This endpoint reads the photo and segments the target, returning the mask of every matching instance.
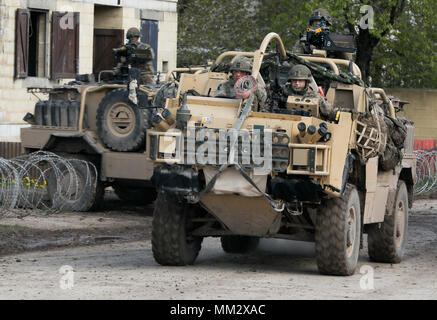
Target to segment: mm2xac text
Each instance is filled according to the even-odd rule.
[[[200,318],[205,314],[226,315],[266,315],[265,305],[256,305],[252,304],[247,305],[241,304],[235,304],[230,305],[224,304],[216,305],[212,308],[208,308],[203,306],[185,306],[178,304],[177,306],[171,307],[170,312],[171,315],[194,315]]]

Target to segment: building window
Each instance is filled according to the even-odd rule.
[[[74,79],[79,70],[79,48],[80,14],[77,12],[52,12],[52,24],[51,29],[52,33],[51,38],[51,79],[72,78]]]
[[[28,76],[29,37],[30,11],[25,9],[18,9],[16,15],[16,39],[15,46],[16,44],[15,57],[15,78],[24,78]]]
[[[164,73],[168,73],[169,69],[168,71],[168,61],[163,61],[162,64],[162,72]]]
[[[17,9],[16,20],[16,31],[15,78],[20,79],[28,77],[48,77],[47,66],[47,23],[48,11],[28,9]],[[78,71],[79,43],[79,13],[71,13],[52,12],[51,35],[51,76],[53,79],[64,78],[73,78]]]
[[[30,10],[29,37],[29,64],[28,77],[47,77],[46,69],[47,61],[46,62],[47,50],[47,12],[43,11]]]
[[[47,77],[47,72],[46,70],[47,64],[46,58],[47,54],[47,11],[29,9],[18,9],[16,16],[16,55],[15,78],[38,77]]]

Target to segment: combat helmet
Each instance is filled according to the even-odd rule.
[[[313,21],[319,20],[321,21],[325,21],[325,22],[327,26],[331,26],[332,24],[332,20],[331,16],[327,10],[325,9],[319,8],[315,10],[314,10],[309,19],[309,24],[311,25]]]
[[[231,72],[236,71],[246,72],[249,74],[253,73],[252,72],[252,63],[251,59],[248,58],[243,56],[239,56],[232,64],[230,70]]]
[[[296,65],[292,67],[289,74],[288,81],[296,80],[300,80],[311,81],[312,79],[312,75],[310,69],[304,65]]]
[[[126,36],[127,39],[130,40],[136,37],[140,37],[141,35],[139,29],[135,27],[128,29]]]

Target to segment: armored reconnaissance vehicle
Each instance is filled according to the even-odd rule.
[[[62,184],[68,185],[77,181],[79,191],[74,194],[65,194],[64,210],[88,211],[97,207],[101,201],[106,186],[112,186],[119,197],[129,201],[144,204],[153,202],[156,197],[156,192],[150,181],[153,171],[153,164],[146,156],[146,132],[151,126],[152,111],[155,104],[163,103],[166,93],[174,97],[176,93],[174,81],[153,85],[138,85],[139,70],[130,67],[130,61],[141,56],[142,51],[125,45],[113,51],[118,58],[124,58],[114,70],[102,71],[97,82],[92,75],[78,75],[75,81],[50,89],[29,88],[34,95],[49,94],[48,99],[37,103],[33,114],[28,114],[24,119],[33,126],[22,130],[21,135],[22,145],[27,153],[39,150],[46,150],[68,158],[86,160],[94,164],[97,169],[98,177],[87,177],[94,172],[87,170],[82,162],[75,162],[77,176],[71,177],[73,171],[65,167],[60,179],[48,178],[48,191],[51,198],[57,191],[62,193]],[[180,71],[189,72],[194,70],[178,69],[170,73],[177,75]],[[86,183],[97,178],[97,184]]]
[[[413,201],[413,187],[415,180],[415,161],[413,153],[413,126],[409,121],[397,117],[395,107],[382,89],[368,88],[362,80],[359,68],[351,61],[327,58],[319,51],[312,55],[300,56],[286,51],[279,36],[273,33],[266,36],[259,50],[252,52],[227,52],[222,54],[211,68],[192,74],[182,74],[179,82],[177,98],[167,98],[165,107],[154,115],[153,128],[147,131],[147,155],[154,163],[153,182],[158,192],[153,221],[152,247],[155,260],[162,265],[192,265],[199,253],[203,237],[220,237],[224,251],[230,253],[243,253],[255,249],[261,237],[308,241],[315,241],[317,263],[320,273],[334,275],[349,275],[354,274],[364,233],[368,233],[368,250],[370,258],[375,261],[397,263],[401,261],[407,240],[408,211]],[[281,91],[292,65],[302,64],[311,69],[316,90],[326,95],[326,100],[334,107],[335,117],[325,118],[319,111],[320,97],[284,96]],[[229,60],[235,61],[240,55],[253,59],[252,74],[235,83],[236,99],[215,96],[218,87],[228,80]],[[268,97],[269,112],[258,112],[254,92],[257,85],[265,85]]]

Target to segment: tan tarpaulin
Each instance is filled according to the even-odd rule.
[[[263,195],[253,187],[236,169],[232,168],[227,168],[219,177],[216,182],[213,189],[211,191],[212,193],[220,195],[229,194],[237,194],[248,197],[258,197]],[[251,178],[261,191],[265,191],[267,182],[267,175],[254,175],[252,171],[249,175]],[[219,169],[217,168],[205,167],[203,170],[205,175],[206,181],[207,185],[211,180],[217,173]]]

